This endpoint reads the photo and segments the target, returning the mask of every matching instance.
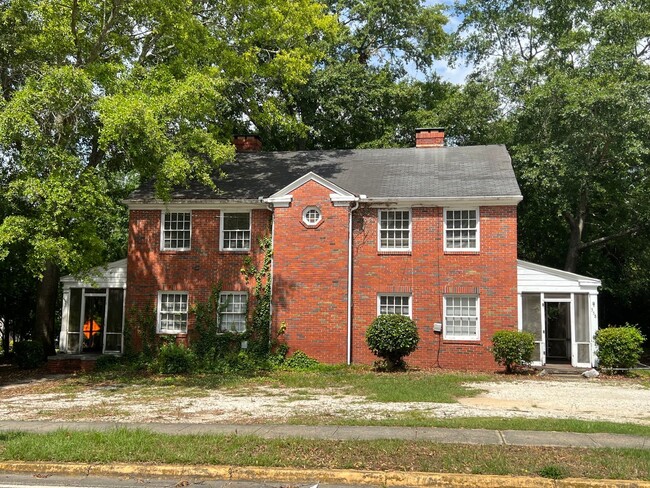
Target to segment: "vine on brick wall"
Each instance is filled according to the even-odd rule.
[[[156,312],[152,302],[140,307],[133,306],[127,316],[127,323],[124,329],[124,334],[125,356],[133,358],[140,353],[146,358],[152,358],[156,356],[159,344],[156,332]],[[135,332],[140,341],[140,348],[136,349],[133,332]]]
[[[271,302],[271,281],[272,245],[271,236],[266,236],[259,239],[258,243],[263,253],[263,260],[261,266],[257,266],[249,256],[244,257],[244,264],[241,271],[245,278],[248,285],[253,281],[254,285],[252,290],[255,306],[253,310],[250,325],[248,329],[248,349],[249,353],[261,358],[268,357],[270,350]]]

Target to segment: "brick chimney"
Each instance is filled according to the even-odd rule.
[[[258,135],[234,135],[232,142],[236,148],[236,152],[257,152],[262,150],[262,141]]]
[[[441,127],[434,128],[416,128],[416,148],[421,148],[444,147],[444,142],[445,130]]]

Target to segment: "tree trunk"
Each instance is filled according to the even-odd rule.
[[[55,317],[59,278],[59,270],[57,265],[53,261],[48,261],[43,276],[37,287],[37,295],[36,314],[33,332],[33,339],[42,343],[46,355],[55,355],[54,341]]]
[[[570,233],[568,246],[564,270],[571,272],[576,272],[580,253],[582,246],[582,236],[587,215],[587,207],[588,203],[586,190],[582,189],[580,193],[578,207],[575,216],[565,211],[564,216],[569,225]]]

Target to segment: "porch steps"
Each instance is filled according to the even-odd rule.
[[[545,375],[570,376],[580,376],[584,372],[591,368],[577,368],[567,364],[551,364],[546,366],[535,368],[540,370],[540,374]]]

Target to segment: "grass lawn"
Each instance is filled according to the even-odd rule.
[[[120,462],[143,463],[166,463],[311,468],[342,469],[391,470],[530,476],[639,479],[650,480],[650,450],[550,448],[503,446],[445,445],[423,442],[387,440],[375,441],[343,441],[284,439],[271,440],[252,437],[205,435],[170,436],[142,431],[115,430],[108,432],[80,432],[60,431],[48,434],[8,433],[0,434],[0,460],[112,463]]]

